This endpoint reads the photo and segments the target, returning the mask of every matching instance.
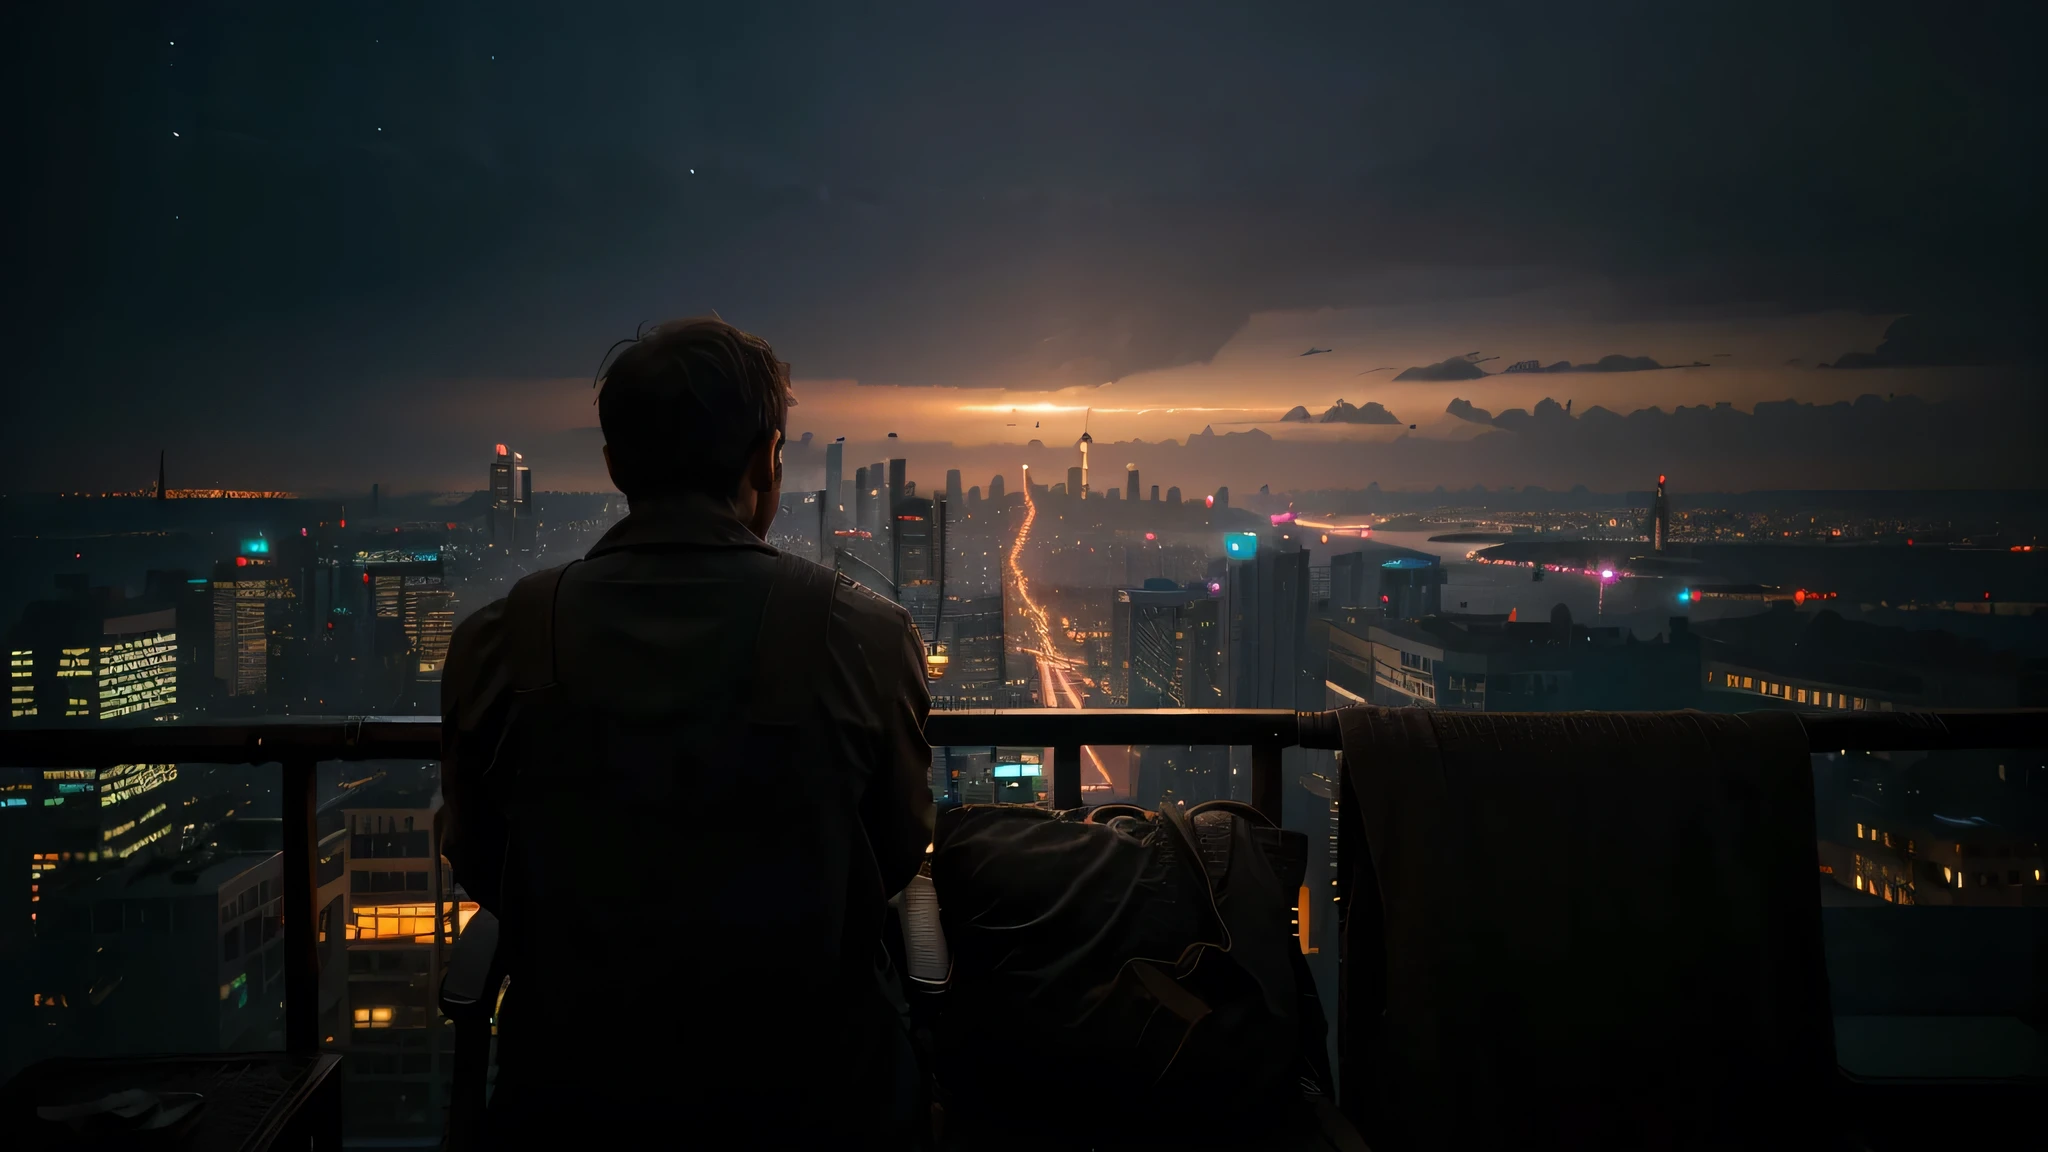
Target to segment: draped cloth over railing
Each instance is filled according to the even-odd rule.
[[[1813,801],[1806,736],[1794,714],[1475,714],[1360,707],[1343,711],[1342,814],[1370,849],[1347,860],[1345,1102],[1376,1147],[1729,1147],[1781,1141],[1813,1123],[1835,1068],[1816,886]]]

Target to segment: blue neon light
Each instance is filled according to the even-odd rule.
[[[1224,540],[1226,555],[1233,559],[1249,559],[1256,556],[1258,540],[1256,533],[1246,532],[1227,533]]]
[[[1692,594],[1689,589],[1682,589],[1678,595],[1678,600],[1683,603],[1688,602],[1692,599]]]
[[[996,778],[1035,778],[1042,775],[1042,765],[1015,763],[1013,764],[1001,764],[993,766],[992,775]]]
[[[267,540],[259,538],[244,541],[242,547],[243,554],[260,555],[269,553],[269,548]]]

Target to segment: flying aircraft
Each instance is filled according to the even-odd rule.
[[[1332,352],[1332,349],[1312,347],[1300,355],[1303,357]]]

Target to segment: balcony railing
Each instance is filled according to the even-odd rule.
[[[441,754],[440,724],[434,718],[273,719],[222,725],[157,725],[53,729],[0,729],[0,767],[85,768],[127,763],[280,764],[282,772],[284,851],[285,1038],[288,1049],[311,1052],[319,1046],[319,959],[315,923],[318,835],[314,768],[323,761],[436,760]],[[1054,749],[1050,801],[1057,809],[1081,805],[1081,749],[1091,745],[1239,746],[1251,748],[1251,801],[1278,819],[1282,796],[1282,748],[1341,749],[1338,713],[1271,710],[1030,710],[934,712],[925,731],[934,747],[1021,746]],[[2048,747],[2048,709],[1999,712],[1819,713],[1801,716],[1814,751],[1924,751]]]

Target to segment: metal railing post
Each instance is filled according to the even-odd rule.
[[[1056,811],[1081,807],[1081,753],[1079,745],[1060,745],[1055,747],[1052,793],[1052,806]]]
[[[1252,746],[1252,805],[1278,825],[1282,824],[1283,746],[1277,737],[1256,742]]]
[[[285,1035],[287,1051],[310,1052],[317,1050],[320,1038],[319,949],[317,918],[317,848],[316,759],[297,755],[281,762],[283,809],[283,945],[286,972]]]

